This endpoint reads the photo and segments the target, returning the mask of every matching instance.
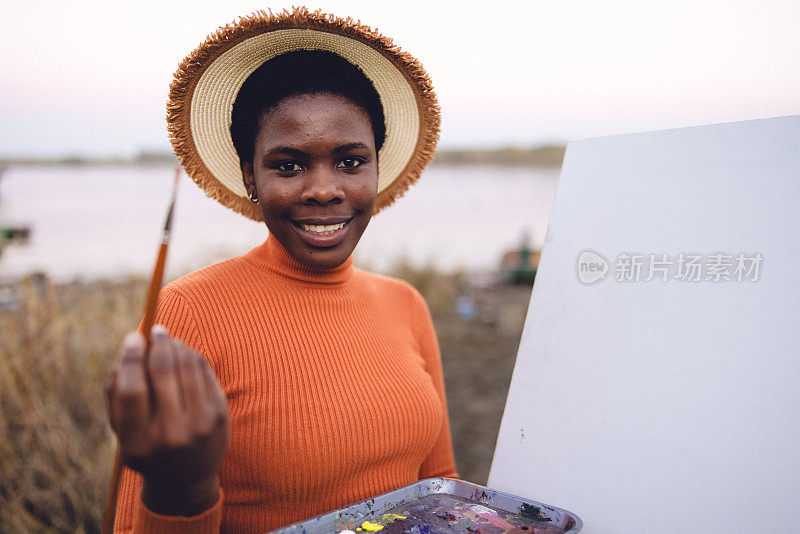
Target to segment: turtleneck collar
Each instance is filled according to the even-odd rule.
[[[279,242],[271,233],[270,233],[266,241],[245,254],[244,258],[261,270],[267,271],[279,277],[303,282],[323,284],[341,284],[350,279],[353,271],[353,258],[351,254],[344,263],[336,268],[327,270],[314,268],[305,265],[296,260]]]

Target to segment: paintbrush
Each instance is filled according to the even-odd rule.
[[[159,249],[148,290],[141,330],[145,337],[147,350],[144,357],[148,358],[151,341],[150,334],[154,322],[158,297],[163,280],[166,258],[171,231],[172,220],[177,194],[179,180],[181,171],[180,166],[176,166],[171,199],[162,232]],[[118,444],[116,452],[109,490],[104,513],[102,527],[102,534],[112,534],[121,469],[120,460],[120,450]]]
[[[160,246],[150,283],[147,296],[142,324],[142,332],[146,339],[148,352],[150,347],[150,332],[154,323],[156,308],[158,297],[163,280],[163,275],[171,230],[174,207],[176,199],[180,173],[180,167],[176,166],[171,200],[162,232]]]

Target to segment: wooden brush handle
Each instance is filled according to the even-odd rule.
[[[148,291],[142,325],[142,332],[146,341],[148,351],[145,355],[149,354],[150,342],[150,332],[154,323],[158,297],[163,280],[163,274],[165,266],[166,255],[168,246],[166,242],[162,242],[159,251]]]
[[[146,339],[145,367],[148,363],[150,344],[150,334],[154,323],[158,297],[162,285],[174,206],[176,201],[178,185],[181,172],[180,166],[176,166],[173,184],[172,196],[164,227],[160,246],[149,287],[145,305],[144,315],[142,323],[142,333]],[[121,457],[119,443],[117,446],[108,495],[104,512],[101,533],[106,534],[112,534],[113,530],[121,471]]]
[[[101,530],[102,534],[113,534],[113,528],[115,517],[118,491],[121,475],[120,451],[119,444],[117,447],[112,472],[110,484],[102,521],[102,526]]]
[[[149,354],[150,342],[150,332],[154,323],[158,297],[162,284],[167,250],[168,246],[166,242],[161,243],[147,295],[144,316],[142,324],[142,332],[145,337],[147,346],[146,359]],[[116,452],[106,504],[103,517],[102,534],[112,534],[117,501],[117,497],[121,474],[121,466],[120,449],[118,444]]]

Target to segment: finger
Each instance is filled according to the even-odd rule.
[[[175,350],[168,332],[162,325],[155,325],[151,332],[151,344],[148,369],[153,392],[154,414],[154,439],[166,448],[175,448],[185,446],[187,442],[180,389],[177,373],[177,364]]]
[[[210,431],[213,424],[213,419],[210,413],[203,368],[205,362],[201,356],[196,353],[179,340],[173,340],[173,345],[177,354],[178,375],[184,409],[191,424],[191,429],[196,436],[206,434]]]
[[[226,394],[220,383],[219,379],[206,360],[202,362],[203,375],[206,385],[207,398],[211,404],[216,424],[223,423],[227,424],[229,420],[229,414]]]
[[[208,362],[204,359],[201,366],[203,373],[203,378],[205,382],[209,400],[215,403],[222,402],[227,404],[227,398],[218,378]]]
[[[118,361],[108,392],[112,427],[116,430],[120,441],[120,445],[127,454],[137,454],[146,442],[146,435],[150,414],[149,395],[144,366],[145,348],[144,338],[135,332],[127,335],[120,349]]]
[[[106,398],[107,408],[109,415],[109,419],[111,416],[111,400],[112,392],[116,391],[117,381],[117,368],[115,365],[111,370],[106,381],[105,389],[104,389]]]

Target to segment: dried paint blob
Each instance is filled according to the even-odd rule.
[[[361,526],[356,530],[360,531],[375,532],[382,530],[384,526],[376,522],[364,521]]]

